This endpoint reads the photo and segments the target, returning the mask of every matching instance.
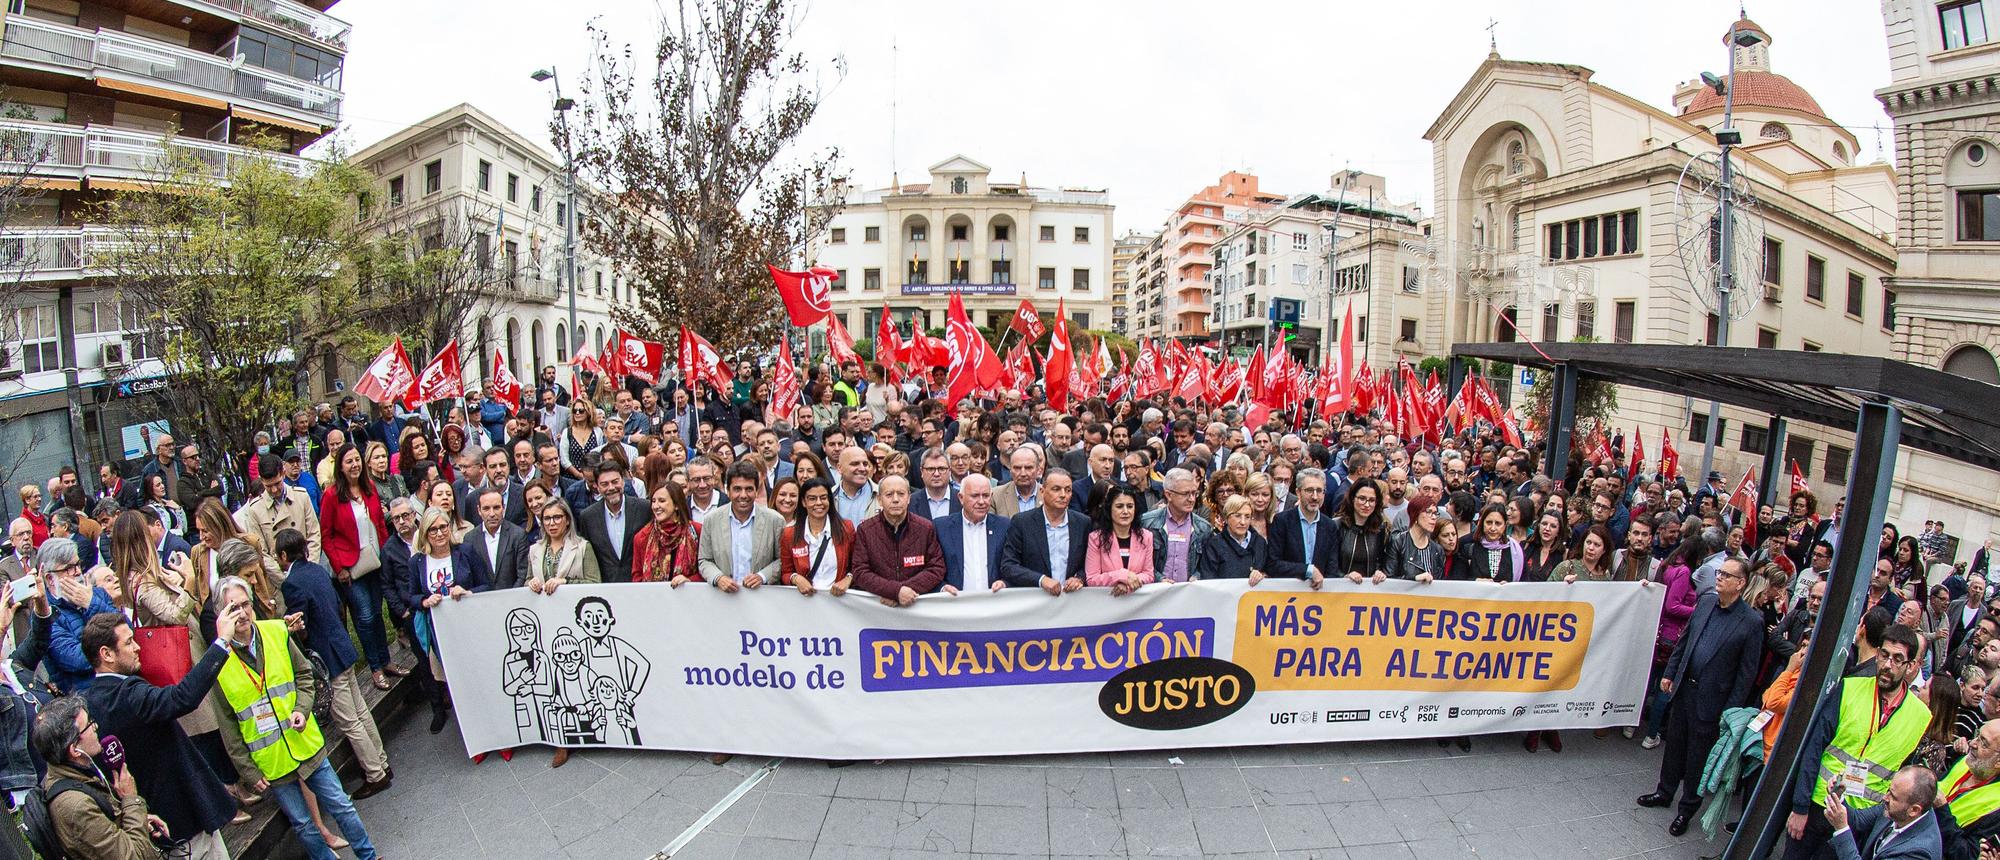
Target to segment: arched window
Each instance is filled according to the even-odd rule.
[[[1508,169],[1509,175],[1522,173],[1526,170],[1525,147],[1523,142],[1517,139],[1509,142],[1507,146]]]
[[[1760,129],[1759,137],[1764,139],[1779,140],[1788,140],[1791,136],[1788,128],[1782,123],[1773,121],[1765,123]]]
[[[542,321],[538,319],[532,321],[530,331],[529,350],[532,360],[531,366],[528,368],[531,374],[539,373],[544,361],[544,326]]]
[[[520,368],[518,359],[519,351],[520,328],[517,320],[509,319],[505,325],[506,338],[504,347],[506,355],[505,362],[509,370],[517,379],[524,378]]]
[[[1994,384],[2000,384],[2000,366],[1996,366],[1994,355],[1978,345],[1966,344],[1955,349],[1947,355],[1942,365],[1943,371],[1978,381]]]
[[[1832,152],[1834,157],[1837,162],[1844,164],[1848,162],[1849,158],[1846,148],[1843,142],[1837,141],[1832,144]]]
[[[559,321],[555,327],[555,354],[557,363],[566,363],[569,359],[569,340],[566,325]]]

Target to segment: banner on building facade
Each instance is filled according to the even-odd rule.
[[[1120,598],[1098,588],[1053,597],[1031,588],[966,596],[926,595],[909,608],[891,608],[858,591],[839,598],[771,586],[731,595],[697,583],[674,589],[658,584],[568,585],[545,597],[523,589],[472,595],[434,610],[444,663],[468,754],[528,744],[651,748],[832,759],[1001,755],[1448,736],[1544,729],[1612,727],[1636,724],[1664,594],[1658,585],[1630,583],[1390,583],[1358,586],[1331,580],[1318,592],[1297,581],[1268,580],[1254,588],[1236,580],[1152,585]]]

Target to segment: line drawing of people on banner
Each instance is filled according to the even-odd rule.
[[[625,714],[625,743],[635,745],[640,743],[638,727],[631,717],[637,698],[646,685],[651,669],[650,661],[626,640],[609,634],[616,621],[609,603],[602,597],[591,595],[578,600],[574,611],[576,622],[585,635],[584,659],[592,674],[612,681],[617,686],[619,707],[613,712],[599,714],[604,720],[616,722],[619,713]]]
[[[501,667],[501,690],[513,699],[518,739],[523,743],[554,742],[547,720],[550,699],[554,692],[552,667],[542,648],[540,618],[531,610],[521,606],[508,612],[505,624],[509,646]]]
[[[566,746],[604,743],[600,710],[594,695],[595,676],[585,661],[585,646],[568,627],[558,629],[550,644],[551,659],[555,667],[552,697],[548,700],[545,723],[551,730],[553,742]]]

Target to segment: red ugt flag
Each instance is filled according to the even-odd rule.
[[[494,355],[492,379],[490,390],[494,397],[508,407],[510,415],[518,412],[523,389],[520,383],[512,374],[503,360],[502,354],[497,348]]]
[[[1029,341],[1036,340],[1046,331],[1031,301],[1023,299],[1018,306],[1010,323],[1010,328],[1020,333]]]
[[[404,346],[398,337],[370,363],[354,386],[354,391],[372,401],[380,403],[392,402],[408,391],[415,381],[415,374]]]
[[[767,265],[777,289],[784,303],[792,325],[802,327],[809,326],[828,316],[831,310],[830,286],[838,275],[837,271],[823,267],[813,267],[804,272],[789,272]]]
[[[878,325],[874,350],[875,363],[888,372],[897,363],[904,360],[904,346],[900,338],[890,307],[885,299]]]
[[[719,392],[726,391],[730,375],[718,352],[704,338],[683,324],[681,328],[681,339],[678,356],[682,382],[693,390],[698,391],[694,384],[705,380]]]
[[[854,347],[854,342],[839,315],[829,315],[828,347],[837,367],[844,367],[851,363],[858,366],[862,363]]]
[[[413,409],[434,401],[464,396],[460,355],[457,340],[453,339],[444,346],[419,374],[415,383],[406,396],[406,404]]]
[[[781,337],[778,350],[777,363],[773,369],[771,401],[767,407],[767,423],[775,423],[781,420],[790,420],[801,399],[802,387],[789,348],[789,337]]]
[[[1737,509],[1741,515],[1741,522],[1746,532],[1745,541],[1746,545],[1754,544],[1756,536],[1759,488],[1756,476],[1756,470],[1754,466],[1747,470],[1729,500],[1729,505]]]
[[[1059,299],[1058,312],[1048,354],[1044,361],[1045,391],[1050,407],[1060,413],[1066,411],[1069,383],[1073,362],[1068,324],[1063,300]]]
[[[948,380],[945,408],[955,418],[958,404],[978,385],[983,357],[975,341],[983,342],[984,338],[979,334],[967,315],[960,293],[954,291],[949,301],[947,318]]]
[[[1810,484],[1802,473],[1797,460],[1792,460],[1790,463],[1791,493],[1810,492]]]

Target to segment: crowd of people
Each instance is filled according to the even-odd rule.
[[[441,602],[500,588],[552,595],[566,584],[612,582],[866,595],[896,607],[925,594],[1035,589],[1057,597],[1090,590],[1116,599],[1150,583],[1213,579],[1381,582],[1645,582],[1665,590],[1647,703],[1623,737],[1665,752],[1659,788],[1639,804],[1680,807],[1670,829],[1684,833],[1704,794],[1712,749],[1748,734],[1776,737],[1830,578],[1842,509],[1801,492],[1740,522],[1717,472],[1698,487],[1627,461],[1622,441],[1599,463],[1575,456],[1566,475],[1544,475],[1540,447],[1512,445],[1484,424],[1441,439],[1400,439],[1379,416],[1280,412],[1252,427],[1241,409],[1165,400],[1081,398],[1054,410],[1034,392],[1002,391],[947,407],[942,381],[864,379],[861,366],[810,371],[800,403],[772,403],[770,382],[746,361],[726,393],[630,380],[574,395],[549,366],[519,409],[473,389],[461,405],[426,414],[342,397],[258,434],[256,449],[214,458],[163,433],[138,469],[100,468],[93,488],[70,469],[22,490],[4,559],[7,703],[0,724],[18,742],[0,757],[0,777],[18,805],[44,803],[49,828],[27,827],[30,841],[58,839],[70,857],[228,856],[220,831],[272,797],[312,858],[375,854],[353,802],[390,788],[394,773],[363,693],[405,676],[423,692],[435,734],[453,719],[448,674],[429,617]],[[1789,857],[1810,857],[1842,839],[1915,839],[1929,820],[1937,856],[1972,857],[2000,831],[2000,702],[1983,691],[2000,664],[2000,606],[1985,591],[2000,559],[1986,547],[1954,571],[1941,523],[1915,537],[1885,529],[1848,678],[1812,719],[1812,760],[1793,791]],[[362,780],[345,786],[326,758],[339,738],[353,747]],[[1563,751],[1562,734],[1543,730],[1517,738],[1528,751]],[[393,660],[392,635],[417,658]]]

